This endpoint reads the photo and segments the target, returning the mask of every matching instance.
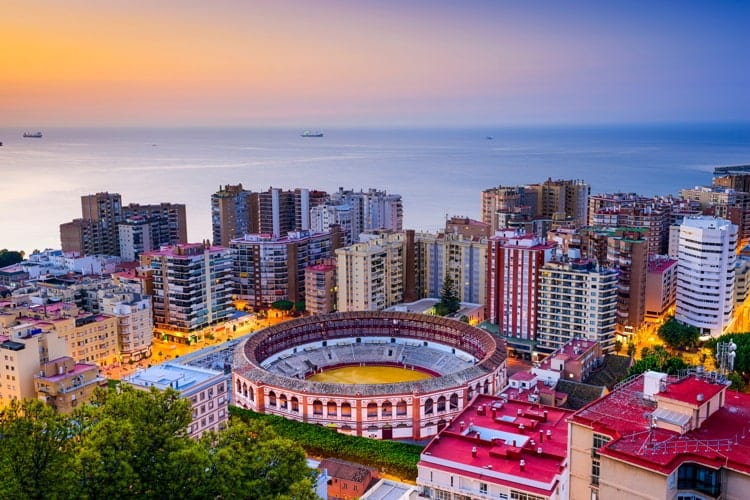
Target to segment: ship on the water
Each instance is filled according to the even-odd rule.
[[[324,134],[320,131],[314,131],[305,130],[301,135],[301,137],[324,137]]]
[[[24,132],[23,137],[26,138],[42,138],[43,136],[42,132],[38,131],[36,132]]]

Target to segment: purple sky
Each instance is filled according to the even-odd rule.
[[[536,124],[747,120],[750,115],[750,2],[570,1],[488,1],[484,2],[426,1],[214,1],[197,4],[179,1],[34,1],[10,1],[3,4],[0,36],[0,126],[91,125],[196,125],[281,126]]]

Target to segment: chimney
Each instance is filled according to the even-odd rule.
[[[543,422],[547,422],[548,418],[548,411],[546,410],[544,410],[543,415]]]
[[[541,455],[543,451],[542,447],[538,447],[537,450],[537,455]]]
[[[525,460],[521,459],[519,463],[520,469],[522,471],[524,471],[525,467]]]
[[[544,430],[540,430],[539,433],[539,442],[542,443],[544,442]]]
[[[472,449],[472,457],[476,457],[477,455],[477,449],[475,445]]]
[[[549,441],[552,437],[552,432],[551,430],[547,430],[546,433],[547,438]]]

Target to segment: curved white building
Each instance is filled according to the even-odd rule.
[[[682,323],[700,328],[702,336],[720,336],[732,318],[734,296],[736,248],[738,233],[738,227],[727,220],[706,216],[691,216],[684,219],[679,231],[679,243],[675,318]]]

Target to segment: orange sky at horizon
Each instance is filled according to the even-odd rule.
[[[4,69],[0,77],[0,125],[31,123],[72,124],[79,122],[135,122],[169,116],[177,119],[204,116],[208,119],[291,119],[298,115],[325,116],[343,112],[350,115],[402,108],[407,100],[419,111],[421,101],[431,102],[445,96],[478,93],[489,85],[504,86],[511,92],[520,75],[524,79],[550,71],[540,65],[531,46],[522,53],[508,43],[507,50],[496,46],[484,54],[475,52],[487,34],[461,32],[461,26],[452,26],[453,34],[431,29],[429,17],[419,14],[424,26],[409,26],[414,20],[375,10],[364,17],[362,10],[336,4],[338,16],[333,22],[324,12],[295,4],[290,12],[266,4],[249,6],[235,3],[236,13],[204,8],[168,8],[166,4],[129,6],[126,2],[87,5],[87,3],[47,3],[40,10],[21,3],[5,7],[4,21],[0,21],[0,64]]]

